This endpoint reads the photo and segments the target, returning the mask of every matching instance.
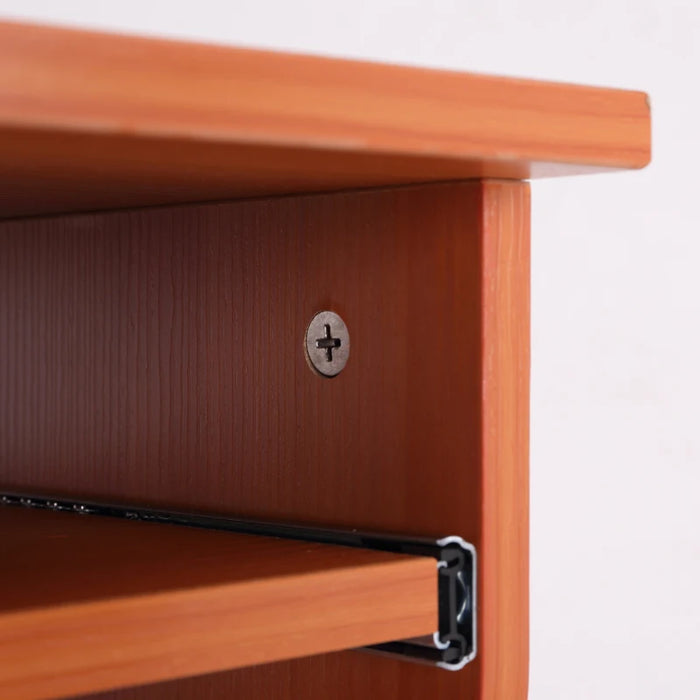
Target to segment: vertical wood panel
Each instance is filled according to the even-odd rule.
[[[528,185],[519,183],[462,183],[0,223],[4,292],[0,301],[0,378],[0,483],[8,487],[277,519],[429,535],[459,534],[478,545],[480,561],[480,648],[477,660],[455,674],[355,653],[329,655],[125,694],[119,697],[309,697],[366,698],[383,689],[387,697],[525,697],[527,636],[528,201]],[[351,333],[352,351],[346,370],[333,380],[321,379],[305,365],[303,331],[314,313],[325,307],[341,313]]]
[[[482,349],[483,393],[482,474],[482,509],[480,561],[480,636],[489,641],[482,657],[481,698],[526,698],[528,689],[529,593],[529,468],[530,274],[530,202],[528,185],[490,182],[483,188]]]

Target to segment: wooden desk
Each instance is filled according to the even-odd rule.
[[[529,189],[528,177],[643,167],[650,158],[649,106],[645,94],[9,24],[0,25],[0,268],[0,490],[49,493],[55,496],[421,536],[459,535],[476,545],[478,560],[478,655],[455,673],[342,649],[434,631],[435,600],[426,559],[336,548],[301,555],[289,542],[258,550],[246,537],[192,531],[171,525],[158,537],[73,515],[70,526],[15,510],[6,529],[3,566],[23,571],[6,585],[16,592],[44,574],[45,583],[0,611],[1,684],[14,697],[42,697],[162,682],[109,693],[111,698],[474,698],[510,700],[527,696],[528,622]],[[349,329],[352,349],[347,367],[332,380],[311,371],[304,353],[304,333],[316,311],[339,312]],[[265,607],[283,590],[304,590],[294,600],[298,625],[279,630],[278,652],[255,653],[253,640],[270,633],[270,616],[248,614],[235,633],[222,635],[256,599]],[[106,588],[74,573],[95,567],[112,581]],[[121,623],[80,626],[91,615]],[[264,559],[264,577],[242,562]],[[57,597],[57,586],[75,592],[69,600]],[[68,621],[70,634],[62,641],[59,621]],[[101,556],[82,556],[86,547],[99,547]],[[181,611],[208,611],[194,621]],[[41,553],[33,568],[26,549]]]

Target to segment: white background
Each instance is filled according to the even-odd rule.
[[[532,547],[531,700],[700,698],[700,436],[697,404],[700,393],[700,311],[698,173],[700,166],[700,6],[699,0],[529,0],[414,2],[390,0],[198,0],[194,1],[0,0],[0,15],[136,32],[501,74],[640,89],[650,92],[653,111],[654,162],[646,171],[537,181],[533,185]]]

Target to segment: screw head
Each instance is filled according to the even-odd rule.
[[[350,341],[348,329],[340,316],[332,311],[321,311],[314,316],[306,330],[305,345],[306,355],[310,365],[315,371],[325,377],[334,377],[342,371],[348,360],[350,348]]]

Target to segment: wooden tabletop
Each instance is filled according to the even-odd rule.
[[[97,33],[14,23],[0,23],[0,216],[8,216],[317,191],[482,177],[515,179],[644,166],[650,159],[650,116],[647,96],[643,93],[243,49]]]

